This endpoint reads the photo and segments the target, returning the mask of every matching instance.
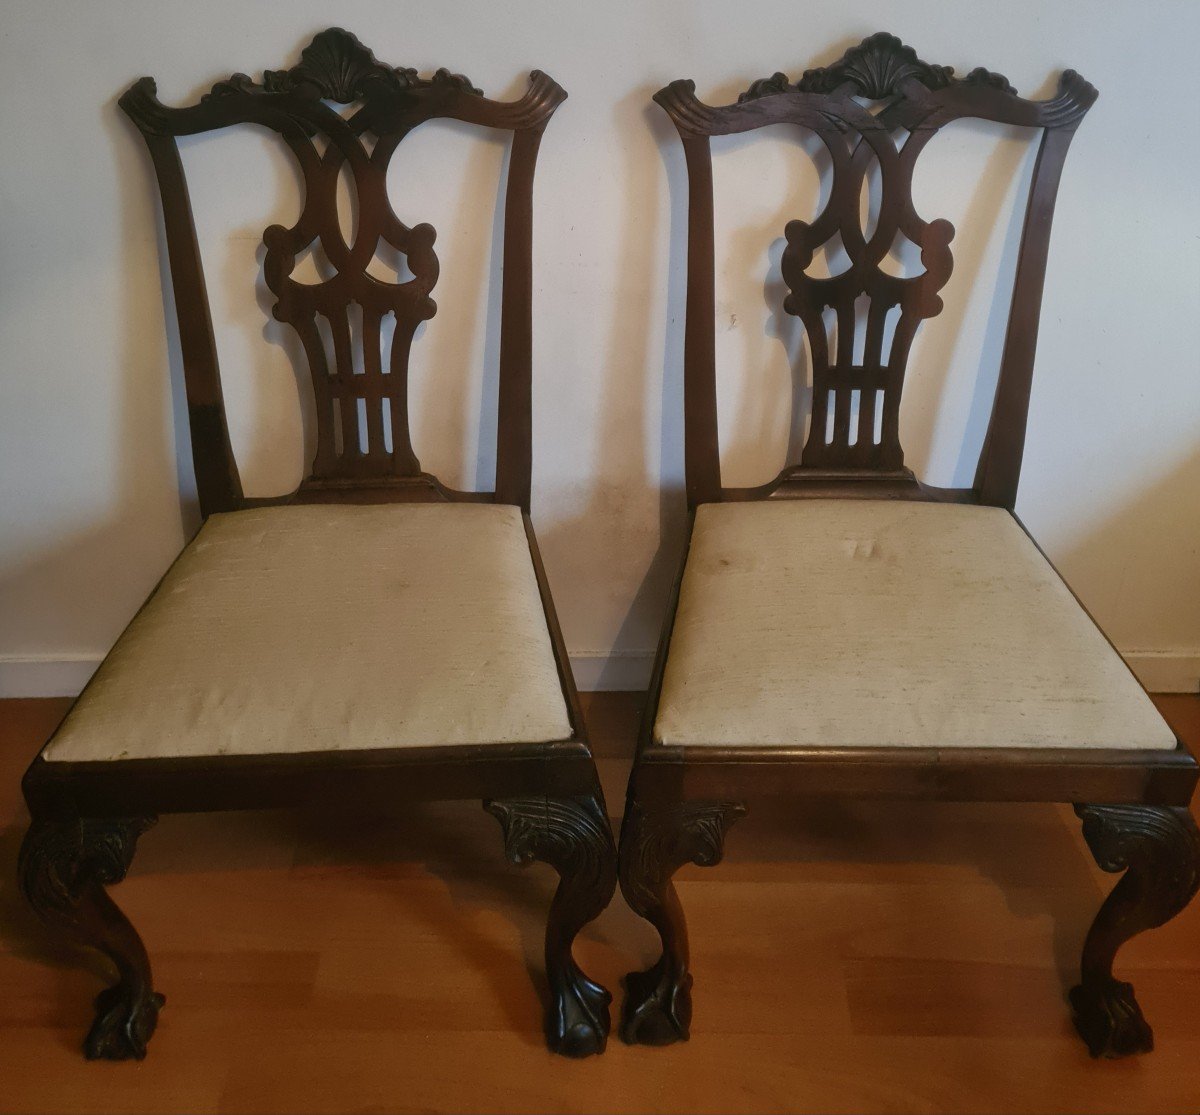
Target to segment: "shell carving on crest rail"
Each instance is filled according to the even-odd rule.
[[[654,97],[671,116],[685,142],[748,131],[770,124],[791,123],[816,133],[829,156],[831,179],[828,202],[813,221],[792,220],[786,227],[781,269],[788,291],[783,308],[801,319],[809,340],[813,382],[811,428],[800,462],[806,467],[896,470],[903,468],[898,416],[907,360],[919,323],[942,311],[940,293],[952,274],[954,226],[944,219],[925,220],[915,209],[911,190],[916,161],[936,131],[953,120],[970,117],[1046,129],[1074,129],[1096,97],[1095,89],[1071,70],[1063,73],[1057,95],[1044,103],[1022,99],[1004,76],[979,68],[958,79],[951,67],[929,64],[893,35],[881,32],[862,41],[831,66],[809,70],[794,84],[782,72],[754,82],[735,104],[713,107],[697,99],[692,81],[676,81]],[[808,273],[816,254],[839,243],[846,257],[845,270],[822,278]],[[920,256],[920,273],[897,275],[880,265],[907,244]],[[860,203],[871,173],[878,174],[878,197],[869,199],[870,217],[864,230]],[[862,102],[877,102],[876,112]]]
[[[191,135],[249,122],[277,132],[297,159],[304,182],[303,208],[294,225],[274,225],[264,230],[266,284],[275,296],[274,317],[294,327],[301,340],[313,380],[317,419],[317,451],[312,466],[312,481],[332,481],[420,475],[408,423],[408,367],[410,347],[418,326],[437,311],[431,293],[439,274],[434,228],[426,223],[407,225],[396,215],[387,192],[387,170],[398,144],[419,125],[438,116],[515,132],[540,130],[566,94],[551,78],[535,70],[525,96],[511,103],[488,100],[466,77],[441,68],[426,79],[414,69],[384,65],[351,33],[335,27],[317,34],[291,69],[265,72],[260,83],[241,73],[220,81],[192,107],[172,108],[160,103],[153,79],[141,78],[121,99],[121,106],[153,144],[154,138]],[[358,216],[352,239],[348,242],[338,221],[338,178],[349,171]],[[320,282],[306,283],[292,278],[299,255],[319,247],[332,272]],[[383,250],[387,264],[402,256],[395,281],[386,281],[367,271]],[[344,116],[328,103],[354,106]],[[328,141],[322,151],[313,140],[319,134]],[[361,326],[350,309],[361,308]]]

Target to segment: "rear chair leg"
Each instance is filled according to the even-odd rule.
[[[686,862],[712,867],[722,859],[725,831],[747,811],[741,803],[698,801],[649,806],[633,800],[627,807],[620,846],[620,884],[626,901],[637,914],[653,924],[661,937],[663,951],[659,960],[647,971],[630,973],[625,979],[626,993],[622,1014],[621,1037],[628,1043],[662,1045],[688,1039],[692,1011],[688,943],[685,917],[670,878]]]
[[[551,997],[546,1016],[546,1040],[551,1051],[576,1058],[604,1051],[610,1027],[610,992],[587,977],[572,957],[572,945],[579,931],[602,912],[610,902],[616,887],[616,852],[603,797],[598,788],[593,795],[560,798],[533,797],[484,802],[485,808],[497,818],[503,829],[506,856],[519,866],[538,860],[553,866],[561,878],[548,913],[545,943],[545,962]]]
[[[1115,979],[1112,970],[1115,954],[1123,943],[1142,931],[1162,925],[1184,909],[1200,887],[1200,832],[1187,808],[1137,805],[1079,805],[1074,810],[1082,820],[1084,836],[1099,866],[1107,872],[1125,872],[1103,904],[1087,936],[1083,951],[1080,984],[1069,992],[1075,1024],[1093,1056],[1119,1057],[1153,1050],[1153,1034],[1138,1005],[1132,985]]]
[[[96,999],[97,1016],[83,1046],[87,1059],[143,1059],[165,997],[153,991],[149,960],[138,934],[104,889],[124,879],[132,860],[138,836],[153,824],[156,817],[115,819],[35,819],[23,840],[19,858],[19,881],[24,896],[43,921],[71,941],[99,949],[115,964],[120,979]]]

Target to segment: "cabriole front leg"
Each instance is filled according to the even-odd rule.
[[[1184,909],[1200,886],[1200,832],[1187,808],[1134,805],[1084,805],[1075,805],[1076,814],[1082,819],[1084,836],[1099,866],[1107,872],[1125,871],[1102,906],[1085,940],[1081,969],[1081,983],[1069,993],[1076,1027],[1093,1056],[1119,1057],[1153,1050],[1153,1032],[1144,1018],[1131,985],[1116,979],[1112,972],[1115,954],[1124,942],[1144,930],[1160,926]]]
[[[636,913],[653,924],[662,939],[662,956],[647,971],[629,973],[625,981],[626,993],[622,1013],[621,1038],[628,1043],[663,1045],[688,1039],[692,1011],[688,943],[685,918],[671,878],[685,862],[711,867],[722,860],[725,831],[746,812],[743,804],[728,802],[689,802],[649,806],[633,800],[627,808],[620,846],[620,883],[625,900]]]
[[[116,965],[118,983],[102,992],[96,1000],[97,1017],[83,1045],[87,1059],[143,1059],[165,997],[153,991],[150,966],[144,945],[133,927],[104,889],[123,880],[129,868],[138,836],[154,823],[155,818],[97,819],[35,819],[24,839],[19,858],[19,879],[23,894],[42,921],[71,941],[100,950]]]
[[[545,940],[545,963],[550,992],[545,1029],[551,1051],[576,1058],[604,1052],[610,1025],[610,992],[592,980],[577,965],[572,954],[572,944],[581,929],[600,914],[610,902],[616,887],[616,851],[603,798],[598,789],[594,795],[561,798],[534,797],[485,802],[485,808],[498,819],[503,829],[506,855],[514,864],[523,865],[538,860],[556,869],[561,879],[549,908]]]

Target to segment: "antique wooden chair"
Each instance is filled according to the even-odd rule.
[[[413,800],[481,798],[503,827],[506,853],[516,863],[545,860],[561,875],[547,924],[548,1042],[556,1052],[579,1056],[604,1050],[610,995],[576,967],[571,950],[576,933],[609,903],[616,884],[616,850],[529,515],[531,455],[531,188],[540,137],[565,93],[550,77],[535,71],[526,95],[508,104],[487,99],[464,77],[440,70],[431,78],[380,64],[351,34],[332,28],[316,36],[295,67],[254,80],[237,73],[188,108],[165,107],[149,77],[136,82],[119,102],[145,138],[160,186],[185,375],[195,472],[204,524],[116,644],[23,781],[33,821],[19,857],[22,889],[37,912],[75,941],[98,948],[115,964],[120,980],[100,995],[85,1054],[114,1059],[144,1056],[161,1005],[143,943],[104,889],[125,877],[137,839],[160,813],[278,807],[394,807]],[[415,329],[436,311],[429,294],[439,274],[432,226],[402,224],[389,203],[385,183],[390,157],[407,133],[437,117],[513,133],[505,202],[495,492],[456,492],[421,470],[410,441],[407,413],[408,352]],[[266,229],[265,277],[275,297],[274,316],[297,330],[310,366],[316,406],[317,447],[310,474],[293,495],[266,499],[244,497],[231,448],[201,263],[176,138],[250,122],[277,131],[300,163],[306,191],[296,224]],[[357,236],[346,244],[336,216],[336,180],[345,166],[352,172],[359,206]],[[296,255],[318,241],[335,269],[329,280],[310,286],[292,279]],[[405,256],[412,276],[384,282],[365,271],[382,241]],[[362,307],[362,330],[352,336],[347,316],[353,302]],[[396,318],[389,360],[380,322]],[[323,342],[317,317],[328,323],[333,352]],[[345,118],[326,102],[360,106]],[[362,371],[355,375],[354,346],[360,336]],[[321,155],[312,138],[324,134],[329,145]]]
[[[1113,954],[1129,936],[1172,918],[1197,891],[1200,842],[1187,806],[1197,779],[1197,764],[1014,515],[1052,213],[1066,148],[1097,92],[1074,71],[1062,74],[1057,95],[1043,103],[1021,99],[1002,76],[977,69],[959,80],[947,67],[928,65],[891,35],[878,34],[792,85],[782,73],[754,83],[736,104],[713,108],[696,99],[692,81],[676,81],[655,95],[681,135],[689,178],[688,263],[684,364],[685,466],[691,533],[661,642],[627,804],[620,849],[620,881],[627,900],[661,935],[663,956],[647,971],[629,975],[621,1029],[626,1041],[663,1044],[688,1037],[691,983],[685,921],[670,878],[683,863],[718,863],[726,831],[756,795],[1076,803],[1087,843],[1105,871],[1128,869],[1101,909],[1084,944],[1081,982],[1070,994],[1077,1027],[1093,1053],[1116,1056],[1152,1048],[1152,1036],[1129,985],[1112,977]],[[964,117],[1041,129],[993,411],[973,489],[927,487],[903,465],[897,418],[909,347],[920,320],[936,316],[952,265],[950,223],[918,217],[910,194],[914,162],[939,127]],[[792,123],[817,134],[833,169],[829,201],[812,223],[789,222],[781,264],[788,312],[801,318],[811,350],[812,426],[799,463],[758,489],[722,488],[718,451],[714,354],[714,234],[710,139],[776,123]],[[919,245],[924,273],[899,278],[879,266],[899,236]],[[815,251],[839,233],[850,265],[842,274],[817,279],[806,273]],[[881,174],[876,230],[867,237],[860,223],[860,193],[872,162]],[[852,358],[857,298],[869,299],[862,360]],[[899,312],[889,343],[884,323],[889,311]]]

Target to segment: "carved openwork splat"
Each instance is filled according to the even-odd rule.
[[[334,27],[317,35],[292,69],[265,72],[260,83],[240,73],[217,83],[196,105],[177,109],[160,104],[153,79],[140,79],[119,102],[145,136],[159,174],[180,319],[194,440],[203,441],[205,457],[195,454],[204,513],[237,505],[242,497],[229,447],[215,355],[183,176],[173,138],[244,123],[260,124],[278,133],[296,157],[305,183],[302,212],[292,226],[273,225],[264,231],[266,283],[275,296],[274,317],[296,329],[310,367],[316,404],[317,446],[311,477],[302,492],[351,482],[423,477],[412,443],[408,418],[409,349],[418,326],[437,311],[431,293],[439,275],[434,230],[428,223],[407,226],[394,211],[385,188],[389,163],[400,142],[421,123],[439,116],[515,132],[506,203],[504,308],[502,315],[500,424],[515,422],[518,439],[528,425],[528,246],[533,164],[542,129],[565,94],[551,78],[535,71],[527,95],[511,104],[488,100],[463,76],[442,69],[425,79],[412,69],[384,66],[352,34]],[[527,505],[527,445],[498,451],[497,496]],[[337,203],[339,177],[350,172],[358,218],[350,242],[339,225]],[[295,279],[296,259],[311,247],[322,250],[332,273],[315,284]],[[373,260],[390,249],[404,258],[408,274],[389,282],[367,271]],[[345,116],[329,103],[358,106]],[[454,495],[424,476],[443,497]]]
[[[865,40],[831,67],[809,70],[794,84],[781,72],[753,83],[736,104],[715,108],[698,101],[691,81],[674,82],[655,97],[677,124],[688,156],[690,195],[688,346],[685,353],[688,419],[688,488],[693,504],[719,493],[711,336],[712,196],[708,137],[752,130],[773,123],[793,123],[816,133],[829,155],[831,174],[830,198],[812,223],[795,220],[786,225],[781,271],[788,288],[784,308],[801,319],[809,339],[813,385],[812,427],[800,461],[803,469],[901,471],[904,462],[899,437],[899,408],[910,348],[920,322],[942,311],[941,291],[953,271],[951,223],[918,215],[911,196],[915,161],[938,130],[952,120],[971,117],[1046,129],[1042,152],[1034,178],[1012,316],[1023,336],[1014,336],[1011,323],[996,411],[1008,429],[1014,417],[1024,426],[1023,379],[1026,404],[1050,212],[1067,141],[1096,96],[1095,90],[1072,70],[1063,74],[1057,96],[1045,103],[1023,100],[1003,76],[979,68],[958,80],[950,67],[928,64],[893,36],[882,32]],[[819,278],[809,272],[815,254],[839,241],[850,263],[841,273]],[[906,276],[894,274],[880,264],[906,240],[919,250],[922,272]],[[865,229],[859,211],[871,167],[878,167],[879,195]],[[1009,460],[991,463],[1005,472],[989,481],[1002,502],[1016,489]],[[863,354],[855,359],[855,333],[863,334]],[[874,112],[863,102],[879,102]]]

